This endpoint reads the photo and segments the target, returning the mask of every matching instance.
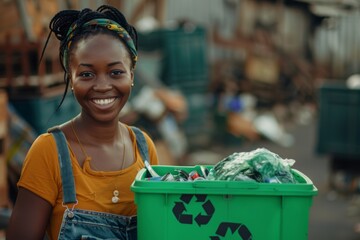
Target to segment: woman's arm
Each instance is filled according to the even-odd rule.
[[[48,224],[50,216],[52,211],[52,207],[50,203],[32,192],[24,188],[20,187],[18,193],[17,199],[6,231],[6,240],[13,240],[26,239],[31,240],[33,239],[40,240],[44,239],[45,231]]]

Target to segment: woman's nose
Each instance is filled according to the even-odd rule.
[[[98,75],[98,77],[97,77],[94,85],[93,88],[96,91],[108,91],[112,89],[113,87],[111,82],[109,78],[105,75]]]

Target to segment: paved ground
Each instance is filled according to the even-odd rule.
[[[328,185],[329,171],[329,158],[326,156],[320,156],[315,153],[316,135],[316,123],[315,121],[305,125],[296,125],[289,127],[288,132],[294,136],[295,140],[295,144],[291,147],[285,148],[268,141],[260,141],[253,143],[245,143],[238,146],[224,147],[217,146],[210,150],[222,156],[226,156],[236,151],[249,151],[261,147],[266,147],[271,151],[277,153],[284,158],[291,158],[296,160],[294,167],[299,170],[310,178],[319,191],[319,194],[313,198],[313,204],[310,210],[309,229],[309,240],[353,240],[360,239],[360,234],[354,233],[354,227],[357,221],[360,221],[360,212],[354,210],[350,211],[354,196],[346,196],[339,194],[335,194],[329,191]]]

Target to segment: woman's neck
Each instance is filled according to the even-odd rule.
[[[77,116],[73,119],[76,130],[77,129],[78,134],[82,136],[83,140],[82,140],[84,144],[95,145],[101,144],[112,143],[120,137],[119,133],[119,129],[121,126],[119,121],[107,122],[98,122],[91,118],[82,115]]]

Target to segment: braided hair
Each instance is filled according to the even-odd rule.
[[[109,34],[114,36],[123,41],[117,34],[112,31],[110,31],[103,27],[95,26],[83,26],[88,22],[94,19],[104,18],[114,21],[127,31],[134,44],[135,49],[137,50],[137,32],[135,28],[127,22],[126,18],[119,10],[114,7],[106,5],[102,5],[94,11],[88,8],[81,10],[64,10],[57,13],[50,22],[49,26],[50,32],[49,34],[41,55],[40,60],[41,61],[52,33],[54,33],[56,37],[60,42],[59,53],[59,59],[64,72],[64,81],[66,85],[62,99],[58,107],[58,110],[66,96],[70,81],[70,77],[68,62],[69,54],[65,54],[67,50],[69,53],[73,48],[75,42],[100,33]],[[68,34],[73,25],[78,26]],[[132,67],[136,66],[134,60],[132,62]],[[71,43],[69,48],[70,41]]]

